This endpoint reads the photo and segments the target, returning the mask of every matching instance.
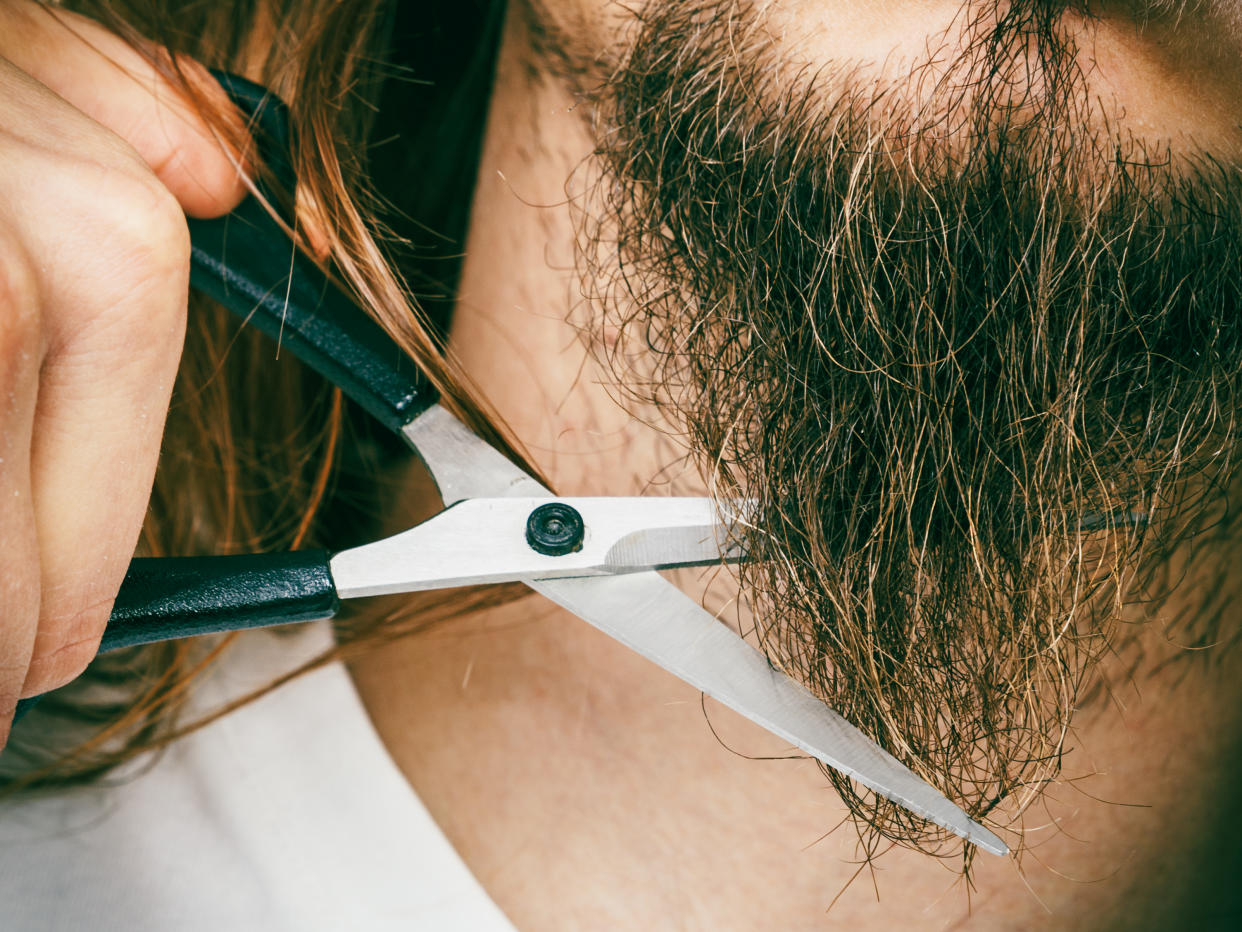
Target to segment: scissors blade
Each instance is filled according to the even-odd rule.
[[[596,579],[530,580],[527,585],[708,695],[837,770],[930,821],[996,854],[1008,853],[1005,844],[991,832],[969,819],[961,810],[800,685],[770,665],[766,657],[657,573],[644,573]]]
[[[610,636],[763,727],[884,796],[990,852],[1003,855],[1009,849],[996,835],[969,819],[964,812],[790,678],[772,667],[764,656],[654,571],[578,579],[526,579],[526,584]],[[404,428],[406,438],[422,458],[437,483],[446,506],[472,497],[550,497],[549,491],[476,436],[446,410],[434,405]]]

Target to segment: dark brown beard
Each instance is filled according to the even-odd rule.
[[[1011,797],[1056,777],[1070,716],[1140,562],[1170,546],[1162,516],[1199,507],[1186,496],[1227,474],[1233,454],[1242,350],[1242,181],[1237,168],[1203,159],[1182,165],[1112,131],[1090,105],[1072,43],[1058,25],[1066,3],[1016,3],[999,23],[977,23],[974,40],[935,90],[937,118],[913,118],[899,88],[878,89],[830,71],[790,76],[747,4],[728,0],[671,0],[650,5],[627,57],[597,98],[600,184],[583,240],[587,285],[619,338],[606,352],[626,390],[669,411],[718,494],[759,503],[741,581],[769,656],[979,820]],[[933,851],[955,850],[943,832],[827,770],[872,845],[881,836]]]

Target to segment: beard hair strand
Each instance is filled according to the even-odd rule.
[[[1242,187],[1237,169],[1208,159],[1182,164],[1110,129],[1090,105],[1073,44],[1058,26],[1065,4],[1015,2],[1001,17],[972,24],[972,41],[950,70],[934,77],[933,106],[909,107],[907,83],[885,87],[830,70],[790,75],[748,0],[675,0],[650,6],[627,57],[596,97],[597,178],[581,226],[583,272],[605,360],[635,403],[665,410],[721,497],[758,503],[740,577],[767,656],[977,819],[1012,820],[1060,770],[1071,717],[1142,567],[1169,552],[1186,515],[1217,496],[1233,460],[1242,343]],[[958,854],[959,841],[828,769],[870,854],[884,838],[939,854]]]

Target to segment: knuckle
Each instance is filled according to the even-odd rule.
[[[160,280],[154,277],[182,271],[188,266],[190,246],[186,220],[175,197],[151,171],[143,168],[115,174],[104,190],[93,199],[89,208],[98,219],[99,225],[111,231],[110,252],[120,271],[130,278]]]
[[[91,205],[99,227],[109,230],[109,240],[99,273],[108,297],[97,306],[103,315],[98,321],[119,329],[115,332],[155,339],[164,331],[180,339],[179,323],[184,319],[190,260],[190,240],[186,220],[175,197],[151,174],[136,171],[110,185],[107,194]]]
[[[127,247],[136,272],[146,273],[154,283],[163,282],[171,278],[179,282],[188,268],[190,256],[190,243],[188,227],[178,201],[153,175],[140,181],[132,197],[133,209]]]
[[[0,351],[13,352],[28,348],[37,341],[40,329],[37,273],[21,245],[7,236],[0,234]]]

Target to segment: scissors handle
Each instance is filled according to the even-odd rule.
[[[329,571],[328,554],[322,550],[196,558],[138,558],[131,562],[100,645],[100,653],[176,638],[331,618],[339,608],[337,591]]]
[[[252,195],[230,214],[213,220],[188,220],[191,237],[191,285],[269,336],[333,384],[383,424],[398,432],[437,401],[437,393],[422,375],[415,363],[309,259],[298,252],[279,221]],[[101,652],[178,637],[332,617],[338,604],[324,551],[300,551],[221,558],[136,559],[132,563],[100,647]],[[266,88],[230,74],[215,71],[214,76],[246,116],[263,162],[289,193],[296,183],[290,160],[290,130],[287,107]],[[19,701],[14,721],[21,718],[41,697]]]
[[[256,327],[332,383],[395,433],[436,402],[439,396],[412,359],[311,260],[297,251],[282,226],[259,200],[250,195],[235,211],[221,218],[189,221],[192,251],[191,285],[225,306],[250,325]],[[289,163],[289,129],[287,107],[267,89],[235,76],[217,73],[217,79],[250,120],[249,126],[265,163],[292,192],[295,180]]]
[[[131,562],[100,644],[99,653],[178,638],[332,618],[339,608],[338,594],[329,569],[328,553],[320,549],[279,553],[205,557],[137,558]],[[34,696],[18,701],[13,722],[17,722],[43,697]]]

